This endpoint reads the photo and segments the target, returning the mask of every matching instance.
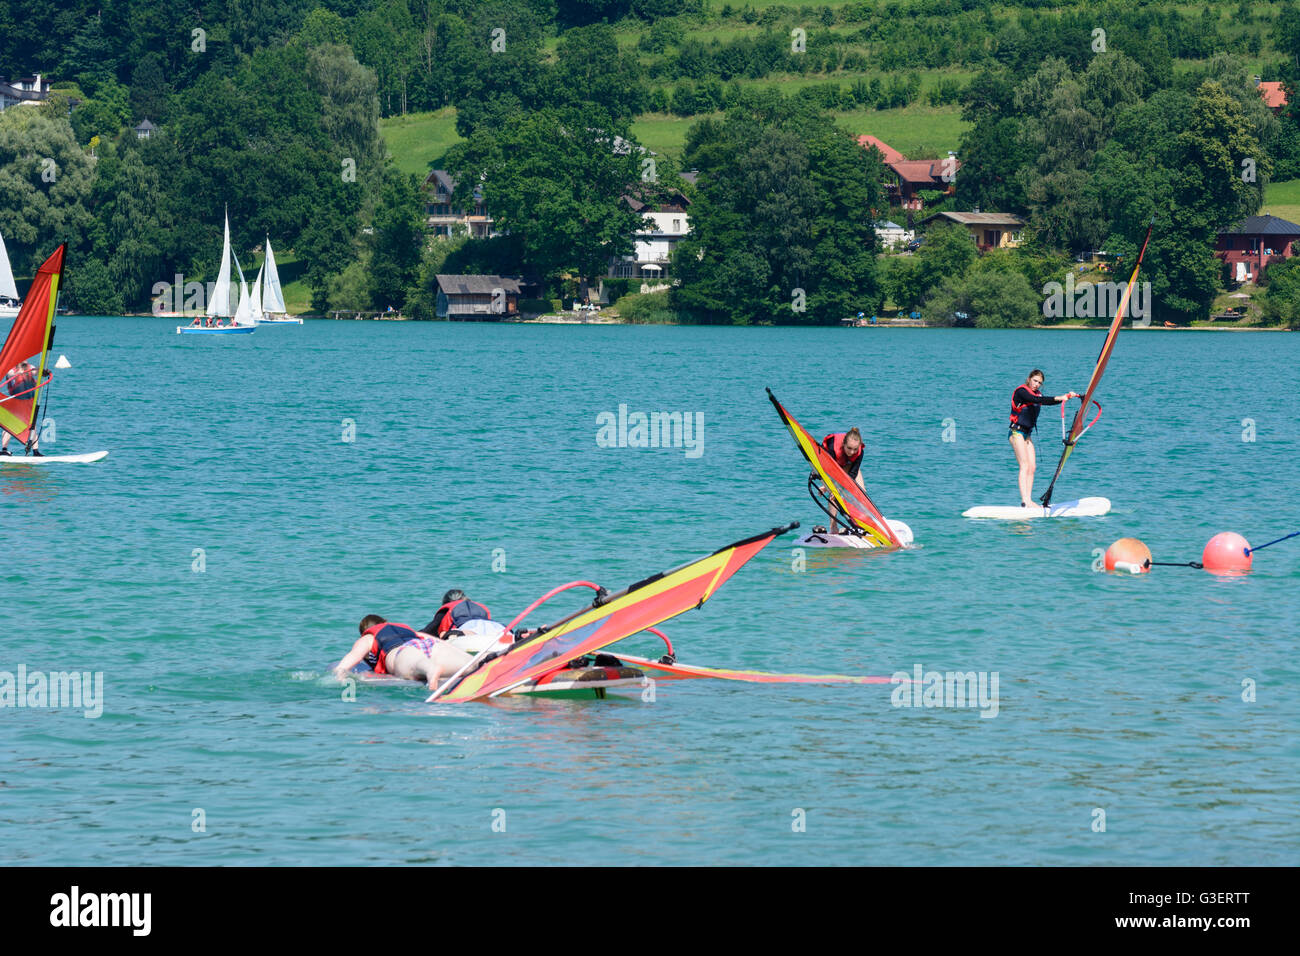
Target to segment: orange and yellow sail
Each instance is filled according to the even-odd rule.
[[[742,566],[779,535],[798,526],[795,522],[729,545],[708,556],[640,581],[592,606],[567,617],[536,636],[515,643],[501,655],[486,661],[437,695],[439,701],[456,702],[492,696],[547,673],[573,659],[598,650],[701,605]]]
[[[813,437],[805,428],[797,422],[768,389],[767,394],[778,414],[794,438],[800,450],[821,479],[828,493],[845,520],[880,547],[902,548],[903,544],[880,512],[859,485]]]
[[[28,443],[38,410],[40,391],[45,385],[46,359],[51,342],[59,289],[61,281],[66,245],[60,245],[38,270],[0,353],[0,427],[23,443]],[[35,386],[10,396],[11,375],[20,362],[34,360],[36,371]]]
[[[1052,479],[1040,501],[1045,508],[1050,505],[1055,484],[1071,454],[1078,439],[1086,429],[1087,416],[1094,392],[1102,377],[1112,353],[1136,283],[1141,265],[1150,239],[1153,224],[1148,226],[1146,235],[1138,253],[1130,279],[1123,293],[1084,394],[1080,407],[1064,440],[1064,448]]]

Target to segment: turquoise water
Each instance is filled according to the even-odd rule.
[[[1013,524],[962,520],[966,506],[1016,502],[1014,464],[1005,436],[1010,391],[1033,365],[1047,370],[1047,392],[1083,388],[1102,333],[502,326],[316,322],[232,338],[175,336],[173,320],[61,319],[56,349],[73,361],[52,392],[53,452],[112,451],[100,465],[0,470],[0,529],[8,546],[0,574],[11,616],[0,671],[103,671],[105,701],[98,720],[74,710],[0,709],[0,833],[12,861],[55,864],[694,863],[711,864],[1294,864],[1298,859],[1297,540],[1257,554],[1254,574],[1229,580],[1173,567],[1137,579],[1093,572],[1094,550],[1136,534],[1163,560],[1194,561],[1213,532],[1235,529],[1257,543],[1299,528],[1296,401],[1300,339],[1293,335],[1124,332],[1100,394],[1106,413],[1067,466],[1056,500],[1103,494],[1116,503],[1107,518]],[[817,435],[857,423],[866,435],[868,488],[885,513],[909,522],[921,547],[895,555],[810,553],[800,572],[791,534],[769,546],[703,607],[666,625],[683,661],[723,667],[887,675],[912,669],[998,672],[998,716],[967,708],[898,708],[888,686],[763,686],[712,681],[657,685],[654,700],[426,705],[418,688],[359,686],[355,702],[324,677],[371,610],[421,626],[447,588],[459,585],[505,618],[557,583],[591,577],[614,588],[791,519],[817,523],[796,449],[763,394],[765,384]],[[628,409],[703,414],[703,451],[597,447],[597,415]],[[1038,491],[1055,465],[1058,419],[1043,415]],[[573,610],[578,597],[537,615],[540,623]]]

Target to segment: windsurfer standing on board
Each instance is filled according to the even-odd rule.
[[[37,374],[34,367],[26,360],[7,372],[3,384],[5,393],[12,398],[35,399]],[[9,432],[0,427],[0,456],[11,456],[8,447],[11,436]],[[38,442],[35,430],[32,431],[30,451],[33,456],[43,457],[38,448]],[[47,369],[45,375],[47,382],[51,375]]]
[[[1025,382],[1013,391],[1009,436],[1019,467],[1018,482],[1022,507],[1033,507],[1032,493],[1036,464],[1035,448],[1032,439],[1032,432],[1036,428],[1040,405],[1056,405],[1078,396],[1073,392],[1055,396],[1043,396],[1040,391],[1044,381],[1044,374],[1040,369],[1033,369]]]
[[[821,444],[823,449],[828,452],[865,493],[865,487],[860,471],[863,455],[863,443],[859,428],[853,427],[845,433],[834,433],[826,435]],[[833,516],[830,533],[837,534],[839,526],[837,522]]]

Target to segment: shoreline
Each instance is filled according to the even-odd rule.
[[[651,325],[673,327],[721,327],[704,324],[664,322],[660,323],[639,323],[611,317],[585,318],[554,315],[499,319],[501,324],[620,326]],[[1124,331],[1173,332],[1264,333],[1293,332],[1294,328],[1287,326],[1275,326],[1201,325],[1166,328],[1156,325],[1137,327],[1125,324]],[[738,328],[791,328],[929,330],[957,328],[953,326],[879,323],[875,325],[856,326],[834,325],[810,326],[784,325],[720,326]],[[1016,329],[1004,328],[983,329],[967,328],[962,331],[994,332],[1001,331],[1094,331],[1109,328],[1106,324],[1087,325],[1072,323],[1055,325],[1035,325]],[[69,313],[64,317],[125,318],[193,319],[193,316],[147,313],[124,313],[120,316],[91,316],[79,313]],[[358,321],[451,322],[447,319],[419,320],[408,317],[395,318],[377,317]],[[330,316],[304,313],[297,316],[305,320],[329,320]]]

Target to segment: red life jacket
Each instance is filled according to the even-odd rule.
[[[462,598],[441,606],[435,614],[430,625],[433,630],[425,631],[440,637],[449,631],[458,628],[469,620],[491,620],[490,611],[484,606],[467,598]]]
[[[406,625],[392,622],[383,622],[366,629],[362,634],[371,638],[371,648],[363,660],[378,674],[386,674],[386,657],[390,653],[417,636],[415,631]],[[392,633],[383,633],[390,628]]]
[[[1023,387],[1036,397],[1041,397],[1041,392],[1032,388],[1026,383],[1016,386],[1012,394],[1012,403],[1010,417],[1010,423],[1013,427],[1019,425],[1019,415],[1025,408],[1030,407],[1028,403],[1017,404],[1015,400],[1015,396],[1019,389]]]
[[[838,464],[846,468],[861,460],[864,449],[864,444],[860,444],[856,455],[851,459],[846,460],[843,451],[843,445],[847,433],[833,433],[825,436],[821,445],[825,448],[830,443],[830,450]]]

